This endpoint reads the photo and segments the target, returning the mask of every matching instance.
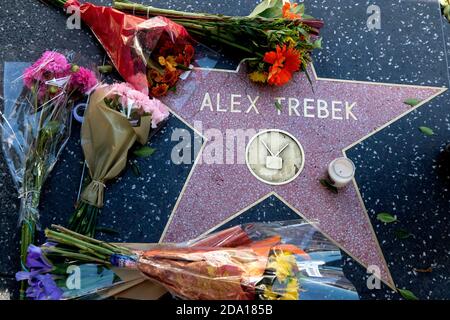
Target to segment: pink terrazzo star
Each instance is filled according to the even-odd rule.
[[[325,176],[327,166],[332,160],[345,154],[345,149],[404,115],[413,109],[403,102],[410,98],[416,98],[424,103],[443,92],[444,88],[381,84],[318,78],[311,69],[314,93],[304,74],[298,73],[289,85],[279,88],[258,86],[250,83],[244,71],[236,73],[216,71],[195,70],[186,80],[179,84],[176,95],[171,95],[163,101],[180,117],[192,127],[195,121],[201,121],[204,132],[211,128],[219,129],[225,134],[226,129],[282,129],[294,135],[303,146],[305,153],[305,166],[299,177],[287,185],[273,186],[261,182],[251,174],[245,163],[231,165],[196,163],[193,168],[161,240],[169,242],[178,242],[194,238],[250,207],[269,194],[275,194],[300,215],[310,221],[317,221],[321,231],[364,266],[376,265],[380,268],[382,280],[393,288],[394,284],[355,182],[335,195],[321,186],[318,180]],[[213,108],[201,108],[206,92],[211,96]],[[283,97],[281,115],[275,107],[274,102],[276,97]],[[322,110],[319,119],[318,103],[323,109],[324,103],[317,100],[325,101],[328,107],[328,115]],[[230,103],[232,95],[241,95],[233,98],[241,104],[235,104],[232,113]],[[249,101],[257,98],[257,113]],[[226,112],[217,110],[217,93],[221,98],[219,109]],[[332,105],[335,100],[343,103],[335,103],[334,120]],[[205,149],[212,142],[206,137]],[[350,112],[346,112],[345,101]],[[289,110],[289,97],[291,105]]]

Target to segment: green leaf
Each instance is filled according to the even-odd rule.
[[[412,107],[416,106],[417,105],[421,102],[420,100],[413,98],[409,98],[411,99],[407,99],[403,102],[406,104],[411,106]]]
[[[50,121],[44,126],[43,130],[45,134],[50,135],[56,134],[59,131],[60,127],[60,123],[57,121]]]
[[[387,223],[392,223],[397,221],[397,218],[388,213],[380,213],[377,215],[377,219],[382,222]]]
[[[112,72],[113,68],[111,65],[101,65],[103,66],[98,66],[97,68],[99,72],[103,74],[107,74]]]
[[[282,16],[282,12],[281,10],[283,5],[283,1],[281,0],[264,0],[254,8],[254,9],[249,16],[250,17],[255,17],[260,16],[258,17],[273,18],[278,18]]]
[[[152,155],[152,154],[157,150],[148,146],[144,146],[134,151],[133,154],[138,157],[148,157]]]
[[[430,128],[428,127],[423,126],[419,127],[419,130],[424,134],[428,136],[430,136],[434,135],[434,131]]]
[[[103,227],[97,227],[96,230],[98,232],[114,235],[119,235],[119,232],[116,230],[111,228]]]
[[[401,296],[407,300],[419,300],[415,295],[415,294],[408,290],[404,289],[398,289],[397,287],[398,292],[402,295]]]
[[[275,104],[276,109],[280,111],[282,110],[282,104],[281,106],[280,102],[276,101]]]
[[[320,183],[330,191],[336,194],[338,194],[338,189],[330,183],[330,181],[326,179],[320,179]]]
[[[406,230],[404,229],[399,229],[395,231],[395,234],[398,239],[406,239],[412,236],[412,234]]]
[[[191,71],[192,69],[181,64],[180,64],[176,66],[176,69],[179,69],[185,71]]]
[[[323,48],[322,47],[322,38],[320,38],[313,43],[314,48],[319,49]]]
[[[312,80],[310,75],[307,69],[305,67],[304,72],[311,87],[313,93],[315,93],[315,92]]]
[[[136,163],[130,162],[130,166],[133,172],[136,177],[140,177],[141,175],[141,173],[139,167]]]

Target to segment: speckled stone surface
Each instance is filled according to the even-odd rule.
[[[355,187],[351,185],[334,195],[320,185],[319,180],[324,177],[328,163],[341,156],[344,149],[412,109],[403,102],[412,96],[423,102],[443,91],[438,88],[378,85],[373,83],[340,82],[315,78],[310,69],[312,88],[304,74],[297,74],[288,85],[278,88],[258,86],[251,84],[245,71],[235,73],[198,70],[192,73],[186,83],[180,84],[176,95],[168,96],[164,101],[180,116],[193,126],[199,122],[207,140],[200,161],[195,167],[177,207],[173,212],[164,241],[179,242],[194,238],[256,202],[273,191],[280,196],[301,215],[310,221],[317,221],[321,230],[359,261],[367,266],[374,265],[380,268],[384,280],[393,285],[383,258],[379,251],[377,241],[372,233],[370,224]],[[302,145],[305,153],[305,161],[303,170],[297,179],[283,186],[270,186],[252,176],[244,162],[237,163],[245,150],[224,144],[236,131],[228,134],[227,130],[263,130],[269,128],[284,130],[295,136]],[[340,101],[339,109],[346,109],[343,105],[353,105],[352,114],[332,111],[332,101]],[[220,138],[224,142],[216,152],[222,153],[213,162],[207,158]],[[318,117],[317,103],[320,99],[328,112],[322,111],[323,118]],[[238,105],[231,111],[231,95],[238,95]],[[274,105],[278,97],[285,98],[280,103],[283,110],[277,111]],[[206,97],[210,97],[211,105],[206,108]],[[305,107],[305,99],[310,99],[308,111]],[[295,109],[288,108],[289,104],[300,106]],[[253,108],[249,100],[255,101],[259,97]],[[211,130],[219,130],[219,137]],[[225,162],[231,156],[235,161]],[[186,98],[194,87],[192,95]]]
[[[439,151],[450,139],[448,104],[449,96],[447,92],[347,152],[357,165],[357,181],[372,223],[396,285],[411,290],[421,299],[449,299],[450,275],[448,271],[450,247],[448,223],[449,200],[448,183],[438,176],[438,169],[443,166],[437,160]],[[366,9],[373,1],[319,0],[307,0],[306,4],[314,16],[325,19],[328,25],[323,29],[324,49],[315,56],[315,67],[319,77],[432,86],[449,86],[448,53],[450,49],[450,25],[441,18],[437,0],[421,1],[377,0],[382,16],[381,30],[368,31],[366,27]],[[34,0],[8,1],[0,2],[0,30],[3,34],[0,42],[3,49],[0,53],[0,75],[5,61],[33,61],[46,49],[71,49],[80,51],[99,65],[103,60],[104,53],[86,28],[73,31],[64,28],[65,18],[61,13]],[[121,213],[113,212],[116,219],[113,227],[120,230],[117,236],[101,234],[101,238],[117,241],[149,241],[157,238],[165,223],[164,218],[170,214],[182,177],[189,175],[190,165],[171,172],[180,174],[155,185],[156,194],[169,193],[154,200],[139,199],[140,205]],[[18,267],[18,237],[16,232],[18,204],[9,174],[0,155],[0,299],[9,298],[16,288],[11,278]],[[50,178],[45,195],[47,204],[43,204],[42,209],[49,205],[55,216],[48,216],[42,225],[63,220],[71,213],[76,193],[72,186],[78,186],[82,166],[78,166],[56,179]],[[220,2],[183,0],[142,1],[156,6],[194,11],[204,11],[228,14],[247,14],[258,1],[226,0]],[[369,290],[365,283],[367,276],[365,270],[349,256],[343,260],[346,276],[355,284],[362,299],[396,299],[400,297],[384,286],[379,290]],[[297,215],[277,199],[271,197],[239,216],[240,221],[261,221],[287,218]],[[79,164],[82,160],[75,132],[55,171],[64,172],[64,166]],[[111,206],[123,206],[123,196],[116,191],[131,190],[135,180],[130,172],[125,172],[123,178],[127,183],[118,183],[110,187]],[[173,118],[158,139],[153,139],[151,144],[161,144],[155,156],[167,155],[164,142],[177,126],[184,127],[182,123]],[[376,214],[381,211],[388,211],[399,216],[399,222],[393,225],[377,223]],[[159,208],[160,224],[154,223],[149,212],[143,220],[141,214],[149,208]],[[433,137],[424,137],[417,128],[426,124],[438,133]],[[415,236],[404,240],[397,239],[394,232],[398,229],[404,229]],[[433,273],[414,273],[413,268],[427,268],[433,266]],[[105,226],[111,226],[104,212],[100,223]],[[141,166],[144,179],[153,171]],[[136,190],[140,190],[141,182],[137,179]],[[162,167],[161,177],[166,169],[163,160]],[[64,213],[59,212],[58,207],[64,208]],[[139,225],[134,230],[129,225]],[[105,0],[94,3],[110,3]],[[168,151],[173,145],[167,144]]]

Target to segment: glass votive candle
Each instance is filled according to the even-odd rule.
[[[332,184],[334,186],[337,188],[342,188],[349,184],[353,180],[355,173],[355,166],[353,162],[348,158],[342,157],[343,158],[338,158],[334,160],[329,164],[328,169],[328,174]]]

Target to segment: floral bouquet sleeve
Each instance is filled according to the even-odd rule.
[[[183,244],[156,244],[149,250],[132,250],[123,245],[106,243],[77,234],[58,226],[46,231],[47,239],[52,245],[41,246],[41,253],[49,265],[63,262],[80,263],[95,263],[106,266],[140,271],[142,277],[158,282],[176,297],[191,300],[286,300],[317,299],[358,299],[354,287],[348,282],[339,268],[332,266],[340,257],[339,250],[311,225],[300,221],[292,221],[267,224],[250,224],[233,227]],[[53,277],[52,272],[48,268],[34,270],[41,276]],[[141,293],[141,299],[145,299],[146,293]]]
[[[82,192],[78,206],[70,221],[69,227],[80,233],[93,236],[95,232],[98,212],[103,205],[105,183],[119,175],[126,165],[129,150],[137,142],[143,145],[147,144],[150,128],[156,128],[158,124],[167,118],[169,114],[168,109],[163,103],[156,99],[151,99],[145,94],[136,90],[130,85],[126,83],[115,83],[117,84],[99,86],[92,94],[84,118],[81,130],[81,143],[91,179]]]
[[[180,75],[189,68],[194,55],[194,48],[191,43],[191,38],[184,27],[164,17],[154,17],[150,19],[146,19],[126,14],[110,7],[97,6],[90,3],[81,4],[76,0],[41,0],[70,10],[80,11],[82,21],[88,26],[106,51],[115,67],[124,80],[139,90],[154,97],[164,96],[169,90],[174,90]]]
[[[47,51],[32,65],[25,69],[24,73],[17,81],[23,82],[23,89],[18,98],[13,101],[5,100],[4,109],[0,114],[1,143],[6,162],[19,193],[21,204],[19,215],[19,221],[22,229],[21,238],[21,249],[22,265],[24,265],[27,249],[34,239],[36,226],[39,220],[39,213],[38,209],[41,191],[44,183],[56,162],[70,135],[72,106],[74,100],[89,92],[97,83],[95,74],[88,69],[69,62],[63,54],[52,51]],[[5,83],[5,87],[15,85],[12,83]]]

